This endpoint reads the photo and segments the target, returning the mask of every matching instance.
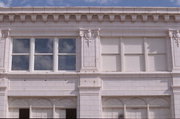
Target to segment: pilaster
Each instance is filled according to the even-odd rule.
[[[6,42],[9,36],[9,29],[7,30],[1,30],[0,28],[0,118],[6,118],[7,116],[7,112],[8,106],[7,95],[6,91],[7,92],[8,81],[7,79],[3,77],[3,72],[7,71],[6,70],[5,63],[6,65],[5,56]]]
[[[100,90],[101,88],[101,79],[95,76],[85,75],[80,77],[79,90],[79,94],[78,109],[79,115],[78,113],[78,118],[101,118],[102,114],[101,116],[102,111],[101,94]]]
[[[8,82],[7,84],[7,79],[3,78],[0,78],[0,118],[6,118],[7,116],[8,103],[7,99],[7,95],[6,90],[7,92],[7,86]]]
[[[169,36],[171,41],[172,61],[172,90],[173,102],[174,102],[172,107],[174,108],[174,113],[173,111],[174,115],[173,114],[174,118],[180,118],[180,31],[178,30],[174,30],[170,29],[169,32]]]
[[[1,49],[0,54],[0,72],[4,72],[5,68],[5,52],[6,40],[9,36],[9,30],[1,30],[0,28],[0,51]]]
[[[180,31],[178,30],[169,30],[169,36],[171,40],[171,45],[172,55],[172,59],[173,63],[172,70],[174,72],[179,72],[180,74]]]
[[[96,72],[98,71],[100,66],[99,67],[100,62],[99,64],[100,54],[100,37],[99,33],[100,29],[82,29],[81,27],[80,31],[81,43],[81,70],[79,71],[84,72]]]
[[[101,108],[102,110],[101,101],[101,96],[100,92],[101,86],[101,79],[94,75],[91,75],[88,73],[80,76],[79,82],[79,86],[78,109],[79,115],[78,113],[78,118],[101,118]],[[80,72],[95,72],[99,71],[99,67],[100,51],[100,37],[99,33],[100,29],[82,29],[81,27],[80,31],[81,43],[81,63]]]

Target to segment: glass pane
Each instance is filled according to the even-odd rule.
[[[76,56],[59,56],[59,67],[58,65],[59,69],[60,70],[75,70],[76,68]]]
[[[59,42],[59,53],[75,53],[76,48],[75,45],[76,47],[75,39],[60,39]]]
[[[29,56],[28,56],[22,55],[24,56],[12,56],[12,70],[29,70]]]
[[[29,53],[30,47],[30,39],[13,39],[13,53]]]
[[[38,53],[52,53],[53,51],[53,39],[36,39],[35,42],[35,52]]]
[[[53,56],[35,56],[35,68],[34,66],[35,70],[52,70],[53,66]]]

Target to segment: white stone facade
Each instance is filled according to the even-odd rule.
[[[180,8],[142,8],[100,7],[50,7],[20,8],[0,8],[0,118],[18,118],[20,115],[20,109],[29,109],[29,118],[66,118],[67,114],[67,109],[76,109],[77,118],[118,118],[122,119],[126,118],[139,119],[143,118],[152,119],[180,118],[180,25]],[[52,70],[35,70],[34,66],[36,54],[35,50],[35,38],[49,38],[53,39],[53,54],[49,53],[53,58],[53,66]],[[29,69],[25,71],[23,70],[12,70],[12,56],[18,55],[13,52],[13,39],[24,38],[30,39],[30,52],[22,55],[29,55]],[[76,39],[76,52],[67,54],[58,53],[58,38],[71,38]],[[72,55],[76,57],[76,66],[75,70],[59,70],[58,65],[58,55]]]

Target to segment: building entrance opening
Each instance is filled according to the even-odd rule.
[[[19,109],[19,119],[29,119],[29,109]]]
[[[76,119],[76,109],[66,109],[66,119]]]

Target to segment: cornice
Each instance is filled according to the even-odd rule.
[[[107,21],[112,22],[116,21],[123,22],[127,21],[130,22],[159,22],[157,21],[164,22],[176,22],[180,21],[180,8],[172,7],[150,7],[148,8],[142,7],[94,7],[12,7],[8,8],[0,8],[0,22],[13,22],[17,21],[24,22],[34,22],[38,21],[45,22],[55,22],[62,21],[67,22],[74,21],[78,22],[83,21],[91,22],[92,21],[96,21],[100,22]]]

